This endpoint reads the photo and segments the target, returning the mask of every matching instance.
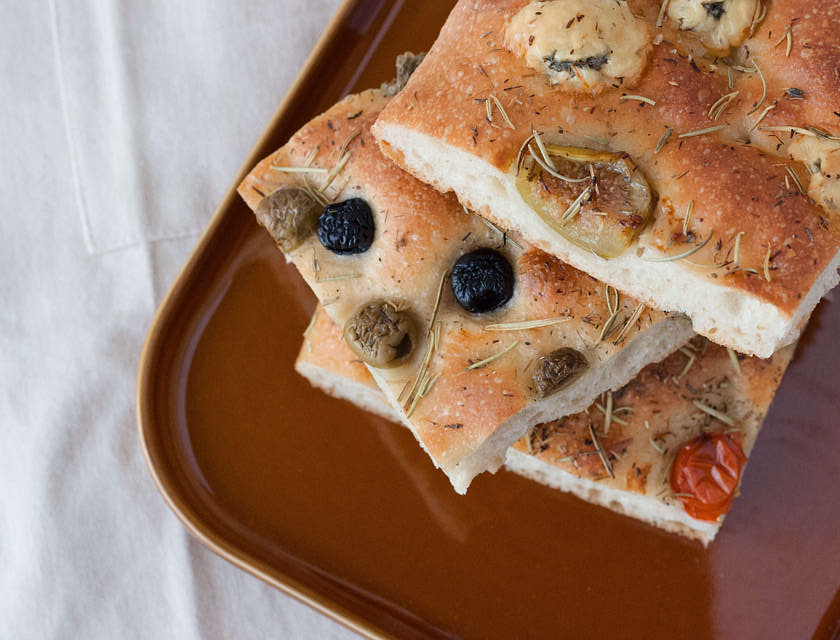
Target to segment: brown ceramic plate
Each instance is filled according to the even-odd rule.
[[[314,391],[291,367],[315,299],[260,229],[232,187],[159,311],[141,358],[137,402],[140,433],[151,472],[165,499],[193,534],[226,559],[369,637],[560,638],[837,638],[840,628],[840,427],[837,423],[840,303],[824,303],[814,318],[774,404],[746,474],[742,493],[715,544],[709,550],[504,472],[477,478],[466,497],[457,496],[405,431]],[[427,49],[454,2],[448,1],[357,0],[344,5],[233,185],[257,160],[282,144],[294,130],[349,91],[377,85],[391,77],[394,56],[405,49]]]

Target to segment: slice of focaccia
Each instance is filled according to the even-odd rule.
[[[535,426],[507,452],[506,468],[531,479],[574,494],[587,501],[708,544],[716,534],[738,490],[744,467],[756,440],[762,422],[792,353],[792,346],[779,351],[770,360],[730,356],[727,350],[698,337],[662,362],[646,366],[630,383],[577,414]],[[322,312],[316,311],[295,365],[299,373],[331,395],[350,401],[398,423],[402,417],[392,410],[366,369],[341,341],[341,330]]]
[[[840,74],[840,40],[832,36],[840,11],[836,0],[812,2],[736,0],[722,2],[582,0],[460,0],[433,47],[406,86],[384,110],[373,130],[387,156],[424,181],[456,195],[470,209],[574,266],[656,308],[686,312],[698,333],[736,350],[765,357],[794,340],[819,298],[838,282],[840,259]]]
[[[378,89],[347,98],[297,132],[286,145],[257,165],[239,187],[240,193],[313,290],[329,316],[343,328],[345,341],[368,366],[392,405],[402,412],[420,443],[461,493],[476,474],[502,465],[506,448],[536,422],[582,410],[599,394],[626,383],[643,365],[667,355],[691,336],[690,323],[683,317],[652,311],[552,257],[519,244],[479,218],[466,213],[454,197],[443,195],[406,174],[381,154],[369,128],[389,98]]]

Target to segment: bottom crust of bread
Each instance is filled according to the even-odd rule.
[[[352,380],[322,367],[307,361],[299,357],[295,364],[295,370],[317,388],[332,396],[349,402],[367,411],[393,422],[402,424],[401,415],[389,405],[382,394],[378,389],[363,383]]]
[[[720,527],[720,523],[699,521],[691,517],[681,508],[671,507],[654,498],[638,493],[605,486],[591,480],[577,477],[514,448],[509,448],[504,468],[537,482],[574,495],[587,502],[601,506],[616,512],[653,525],[661,529],[699,541],[705,546],[712,542]]]
[[[585,478],[580,478],[514,448],[508,448],[504,466],[508,470],[531,480],[574,495],[585,501],[655,526],[661,529],[693,539],[707,545],[713,540],[720,527],[720,523],[709,523],[696,520],[687,515],[683,509],[671,507],[654,498],[643,495],[606,486]],[[333,396],[350,402],[372,413],[401,425],[400,415],[385,400],[384,396],[377,390],[361,381],[356,381],[299,358],[295,366],[296,371],[318,388]]]

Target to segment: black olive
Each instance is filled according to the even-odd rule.
[[[539,358],[534,369],[533,379],[537,396],[542,398],[550,395],[569,385],[588,368],[588,363],[581,353],[571,348],[561,348]]]
[[[451,275],[452,289],[456,300],[464,309],[472,313],[480,313],[494,310],[508,302],[513,295],[514,273],[509,261],[500,253],[492,249],[482,248],[461,256],[453,267]]]
[[[409,311],[389,301],[375,300],[361,306],[346,323],[344,329],[344,339],[353,352],[365,362],[377,368],[388,368],[396,366],[406,361],[413,351],[416,332],[415,323]]]
[[[368,203],[359,198],[354,198],[331,204],[326,206],[318,219],[317,235],[322,245],[329,250],[337,254],[356,254],[366,252],[373,242],[375,231],[375,225],[371,208]]]
[[[267,230],[282,251],[287,252],[294,250],[314,231],[318,212],[318,205],[304,190],[294,187],[281,187],[260,202],[255,213],[258,220]]]

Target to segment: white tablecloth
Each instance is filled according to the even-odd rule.
[[[144,465],[136,433],[134,413],[135,370],[142,343],[155,309],[238,168],[337,7],[340,0],[11,0],[0,3],[0,336],[0,639],[98,638],[350,638],[352,633],[224,562],[191,538],[159,496]]]

